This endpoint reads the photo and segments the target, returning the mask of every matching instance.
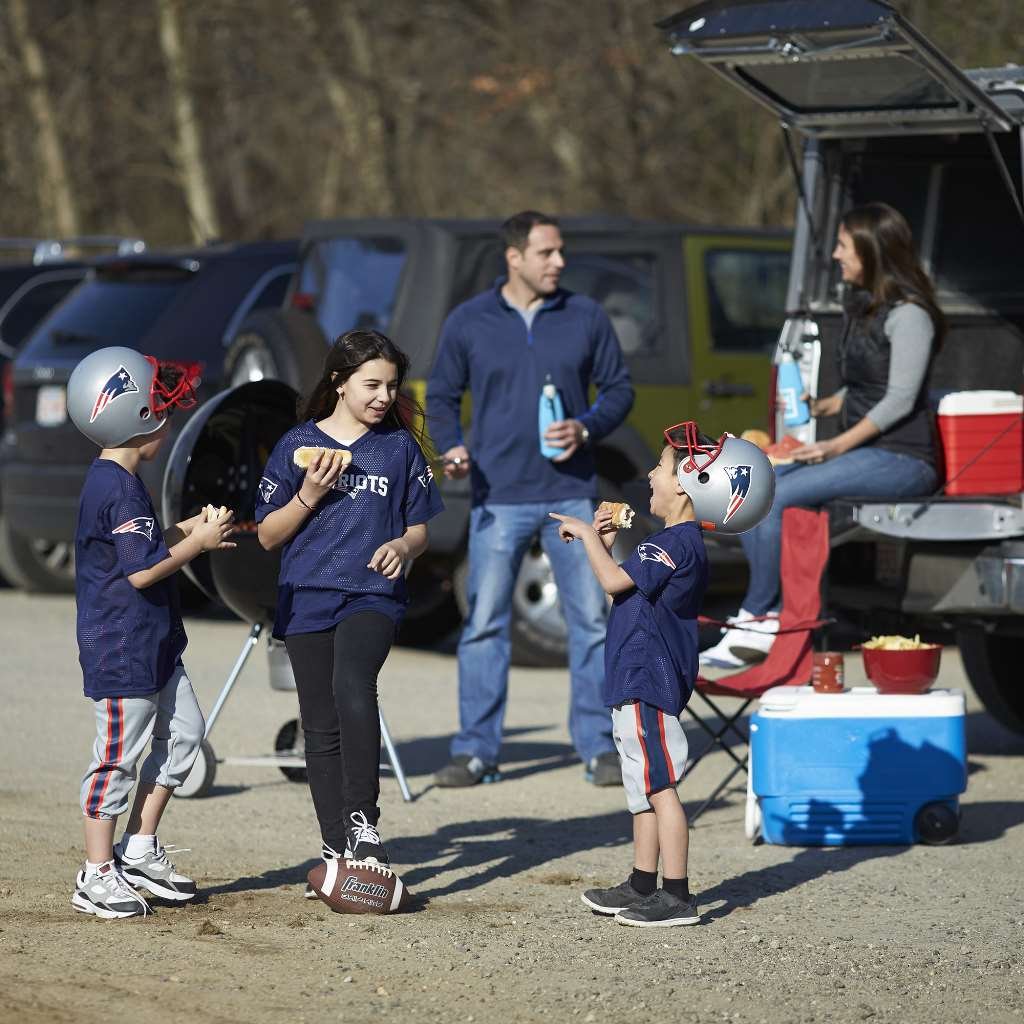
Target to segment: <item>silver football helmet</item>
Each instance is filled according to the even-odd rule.
[[[740,534],[757,526],[771,510],[775,491],[775,473],[769,459],[756,444],[725,433],[716,441],[703,437],[693,420],[665,430],[665,438],[672,447],[687,451],[677,467],[677,478],[680,485],[691,499],[696,517],[703,527],[721,534]]]
[[[119,447],[132,438],[154,433],[161,428],[170,409],[194,404],[194,390],[199,367],[175,364],[174,385],[168,388],[159,378],[161,366],[156,359],[126,347],[113,346],[97,350],[86,357],[75,367],[68,382],[67,395],[68,414],[78,429],[101,448]]]

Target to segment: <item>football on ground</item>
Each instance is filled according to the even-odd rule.
[[[318,897],[336,913],[357,914],[391,914],[407,908],[412,900],[410,894],[397,874],[392,870],[373,861],[358,861],[346,859],[333,859],[317,865],[309,872],[307,878]]]

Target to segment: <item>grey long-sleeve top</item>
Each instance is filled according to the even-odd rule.
[[[922,306],[910,302],[904,302],[895,306],[886,317],[884,331],[890,342],[891,351],[886,393],[865,415],[883,433],[911,412],[927,372],[935,331],[931,317]]]

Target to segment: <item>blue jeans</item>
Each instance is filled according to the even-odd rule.
[[[614,750],[610,714],[602,699],[607,600],[589,565],[582,543],[566,544],[558,538],[558,523],[547,515],[552,511],[592,521],[594,504],[587,498],[552,502],[476,506],[471,511],[469,545],[468,613],[458,648],[460,730],[451,743],[451,755],[479,756],[486,764],[498,764],[507,696],[510,655],[510,627],[514,584],[531,539],[538,534],[557,583],[561,608],[567,623],[571,690],[569,729],[574,748],[585,762],[597,755]]]
[[[860,447],[819,464],[794,464],[778,467],[776,471],[776,494],[771,512],[757,527],[740,536],[750,568],[750,580],[742,607],[756,616],[778,608],[780,600],[780,571],[782,515],[784,509],[795,506],[818,507],[833,499],[844,497],[901,498],[926,495],[936,488],[937,476],[934,467],[918,458],[873,447]]]

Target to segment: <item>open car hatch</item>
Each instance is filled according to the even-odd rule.
[[[773,111],[786,123],[810,136],[829,137],[969,131],[1008,131],[1015,125],[1005,111],[884,0],[707,0],[660,22],[676,54],[694,56]]]

